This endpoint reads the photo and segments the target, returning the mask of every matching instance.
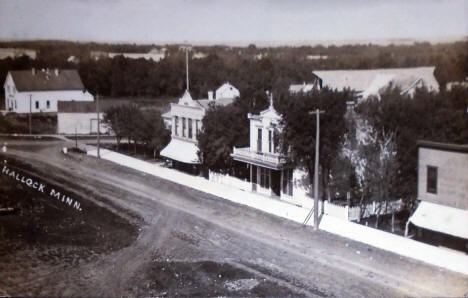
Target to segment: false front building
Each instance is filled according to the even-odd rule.
[[[189,92],[186,90],[183,96],[179,99],[178,103],[172,103],[170,113],[165,115],[170,115],[172,120],[171,129],[172,133],[170,143],[161,151],[160,155],[166,158],[172,162],[173,167],[190,172],[194,174],[198,174],[200,170],[199,166],[200,162],[198,155],[198,143],[197,138],[202,126],[202,120],[208,108],[212,105],[220,105],[225,106],[233,102],[234,98],[222,98],[214,99],[211,91],[207,99],[197,100],[193,100]]]
[[[272,99],[270,99],[270,105],[268,109],[261,112],[257,115],[247,114],[250,121],[250,146],[243,148],[233,148],[232,158],[237,161],[247,163],[250,173],[251,191],[278,198],[296,205],[309,207],[313,205],[313,201],[307,196],[305,186],[303,188],[304,172],[296,169],[287,163],[287,157],[283,155],[280,151],[277,140],[277,136],[281,129],[281,121],[282,117],[273,107]]]

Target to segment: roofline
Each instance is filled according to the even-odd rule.
[[[312,73],[315,74],[315,72],[336,72],[340,71],[359,72],[369,71],[382,70],[401,70],[416,69],[427,68],[431,68],[435,69],[437,67],[433,65],[431,65],[429,66],[407,67],[401,67],[383,68],[379,68],[359,69],[333,69],[317,70],[313,70]]]
[[[464,153],[468,153],[468,144],[461,145],[459,144],[455,144],[436,142],[422,140],[418,140],[417,143],[417,147],[420,148],[425,148],[439,150],[444,151],[457,152]]]

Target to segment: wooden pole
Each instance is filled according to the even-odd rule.
[[[32,94],[30,94],[30,99],[29,103],[30,107],[29,112],[29,133],[31,136],[32,132],[32,122],[31,118],[32,112]]]
[[[186,47],[186,83],[187,91],[189,91],[189,73],[188,56],[188,47]]]
[[[314,111],[308,113],[311,114],[316,115],[316,139],[315,154],[314,177],[314,205],[313,210],[310,211],[304,222],[305,225],[310,218],[312,211],[314,215],[314,229],[318,231],[318,223],[319,225],[318,216],[319,201],[318,194],[318,190],[319,178],[318,180],[319,172],[319,149],[320,127],[320,120],[319,115],[325,113],[325,111],[321,111],[317,109]]]
[[[97,158],[100,158],[100,128],[99,105],[99,94],[96,95],[96,100],[97,118]]]

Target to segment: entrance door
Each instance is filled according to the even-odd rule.
[[[275,196],[280,196],[281,178],[281,172],[277,170],[271,170],[271,188]]]
[[[252,191],[256,191],[257,189],[257,166],[253,165],[251,165],[251,179],[252,187]]]

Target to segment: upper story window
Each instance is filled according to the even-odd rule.
[[[35,108],[38,109],[39,109],[39,101],[35,101]]]
[[[186,118],[184,117],[182,117],[182,136],[184,137],[186,136],[185,132],[186,128]]]
[[[258,152],[262,152],[262,128],[258,128],[257,139],[257,150]]]
[[[47,99],[46,104],[47,109],[50,109],[50,101],[48,100]]]
[[[192,136],[192,119],[189,118],[188,121],[188,138],[190,138],[191,140]]]
[[[174,116],[174,132],[176,136],[178,135],[178,131],[179,123],[178,123],[179,121],[178,116]]]
[[[427,166],[427,192],[430,193],[437,194],[437,184],[438,168],[433,166]]]

